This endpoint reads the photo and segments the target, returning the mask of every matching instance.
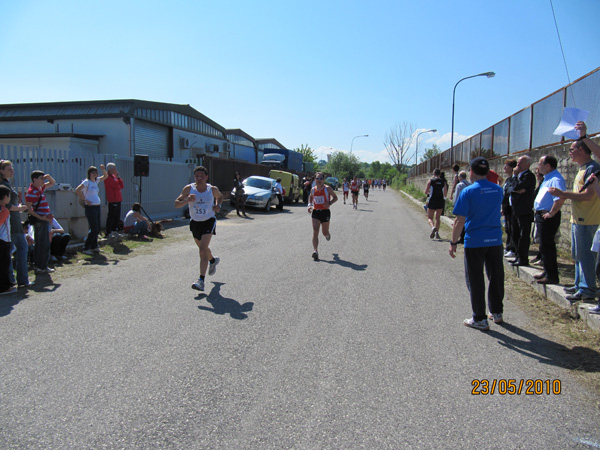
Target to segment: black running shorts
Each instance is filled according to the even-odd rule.
[[[318,220],[323,223],[324,222],[328,222],[330,221],[331,213],[330,209],[321,210],[313,209],[311,217]]]
[[[201,241],[202,236],[206,234],[211,234],[216,235],[216,218],[213,217],[205,221],[200,221],[200,222],[192,220],[190,222],[190,229],[194,238]]]

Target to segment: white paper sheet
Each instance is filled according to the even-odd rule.
[[[553,134],[563,136],[568,139],[579,139],[579,132],[574,128],[576,123],[579,121],[585,122],[588,119],[589,111],[584,110],[576,108],[564,108],[563,114],[560,123],[556,129]]]

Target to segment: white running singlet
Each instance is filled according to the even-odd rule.
[[[207,187],[205,191],[201,193],[197,190],[195,182],[191,184],[190,194],[194,194],[196,198],[195,202],[189,205],[190,219],[198,222],[202,222],[214,217],[216,216],[213,208],[214,204],[214,198],[211,185],[207,183]]]

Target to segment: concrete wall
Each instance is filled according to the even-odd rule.
[[[579,169],[578,165],[570,161],[569,154],[569,148],[573,142],[569,142],[565,144],[522,152],[517,154],[495,159],[490,161],[490,167],[502,176],[505,176],[503,169],[505,159],[510,158],[518,159],[521,155],[529,155],[532,159],[532,164],[530,170],[534,172],[541,157],[547,154],[554,155],[558,161],[558,169],[565,179],[568,190],[572,190],[573,183],[576,175]],[[559,242],[559,247],[569,250],[571,243],[571,227],[570,223],[571,213],[571,203],[568,199],[561,209],[562,213],[560,230],[561,234],[561,238]],[[424,191],[428,181],[432,175],[431,174],[408,178],[408,182],[417,186],[420,190]],[[451,167],[442,167],[441,170],[445,172],[451,188],[453,172]],[[466,170],[468,173],[468,166],[461,166],[461,170]],[[600,145],[600,138],[595,138],[594,141]],[[599,159],[593,156],[595,160],[599,161]]]

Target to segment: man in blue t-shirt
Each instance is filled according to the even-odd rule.
[[[488,296],[489,319],[500,324],[503,320],[504,274],[503,261],[503,247],[501,221],[501,206],[503,198],[503,188],[485,179],[489,169],[489,163],[484,157],[476,157],[470,163],[470,179],[474,183],[462,190],[456,202],[453,212],[456,216],[449,252],[450,256],[454,259],[461,232],[465,227],[464,254],[466,283],[470,293],[472,309],[472,317],[464,320],[464,325],[481,330],[489,330],[488,318],[486,315],[484,266],[489,279]]]

